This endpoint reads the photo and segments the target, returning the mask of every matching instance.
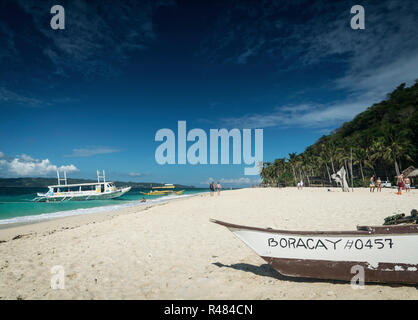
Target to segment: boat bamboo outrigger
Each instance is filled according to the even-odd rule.
[[[356,231],[289,231],[258,228],[232,224],[216,220],[210,221],[226,227],[280,273],[286,276],[348,281],[352,280],[359,265],[364,269],[364,282],[418,284],[418,225],[414,224],[407,225],[371,227],[367,226],[358,226]]]
[[[185,191],[183,190],[177,190],[179,191],[174,190],[175,188],[176,187],[172,184],[165,184],[164,186],[154,187],[148,192],[141,192],[142,194],[147,195],[166,195],[175,194],[180,195]]]
[[[68,184],[67,179],[66,172],[64,172],[64,178],[60,178],[59,172],[57,169],[57,174],[58,184],[56,185],[48,186],[48,192],[44,193],[37,193],[37,197],[32,200],[36,202],[62,201],[87,200],[110,199],[117,198],[130,191],[131,187],[117,188],[113,182],[106,182],[105,171],[103,171],[102,176],[97,169],[97,182],[77,184]]]

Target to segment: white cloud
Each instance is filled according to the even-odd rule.
[[[0,158],[4,157],[4,153],[0,151]]]
[[[258,128],[299,126],[304,127],[321,127],[332,126],[339,122],[345,121],[351,119],[357,114],[371,105],[372,100],[358,100],[350,102],[346,101],[336,102],[328,105],[312,104],[306,104],[290,106],[276,107],[271,113],[247,114],[243,116],[234,118],[224,118],[220,120],[228,127],[247,128]]]
[[[361,92],[370,97],[382,97],[394,89],[403,82],[411,85],[418,77],[418,49],[415,55],[399,58],[390,63],[381,66],[371,71],[368,67],[361,70],[348,72],[344,77],[337,79],[336,83],[338,87],[356,92]]]
[[[35,159],[27,155],[23,154],[22,156],[13,158],[9,160],[4,159],[0,160],[0,174],[7,177],[14,176],[46,176],[50,174],[55,173],[58,169],[59,171],[76,172],[80,170],[72,164],[68,165],[58,166],[51,163],[49,159]]]
[[[134,177],[140,177],[144,175],[143,173],[134,172],[130,172],[129,175],[129,176]]]
[[[320,65],[324,61],[337,63],[343,71],[325,84],[331,94],[336,92],[343,93],[346,97],[326,104],[312,103],[277,107],[263,114],[248,114],[232,118],[223,119],[227,125],[235,127],[262,127],[289,126],[318,127],[335,126],[351,119],[371,105],[384,99],[386,95],[402,83],[412,84],[418,77],[418,23],[416,17],[418,13],[418,5],[416,1],[382,1],[365,5],[366,13],[366,29],[360,31],[352,30],[349,26],[350,16],[345,4],[303,1],[286,3],[272,2],[268,7],[261,4],[251,6],[235,7],[225,14],[218,25],[224,29],[228,24],[228,37],[222,37],[222,46],[213,46],[216,56],[221,56],[220,52],[233,55],[226,61],[251,62],[247,59],[250,55],[262,60],[266,57],[275,62],[278,73],[291,71],[299,72],[307,66]],[[295,10],[302,5],[308,18],[302,23],[287,23],[280,19],[280,15],[290,9]],[[238,25],[233,18],[238,11],[249,20]],[[241,44],[241,51],[223,50],[237,43]],[[256,50],[256,43],[262,39],[262,50]]]
[[[59,171],[74,172],[76,172],[80,170],[72,164],[69,165],[65,165],[58,167]]]
[[[23,105],[29,107],[41,107],[49,104],[38,99],[24,95],[24,94],[17,93],[3,87],[0,87],[0,105],[4,103],[15,103],[21,105]]]
[[[67,155],[70,157],[89,157],[100,154],[106,154],[119,152],[122,150],[109,147],[92,147],[90,148],[85,148],[73,149],[73,151],[71,155]]]
[[[72,32],[51,32],[48,21],[49,17],[48,8],[39,4],[37,0],[20,0],[16,1],[31,17],[38,32],[48,39],[50,45],[42,47],[43,54],[55,67],[55,73],[65,76],[73,72],[79,72],[87,77],[94,76],[110,76],[120,73],[119,67],[124,64],[133,52],[145,50],[156,36],[152,19],[154,8],[165,5],[176,5],[167,1],[153,1],[121,2],[116,5],[114,2],[100,2],[76,0],[65,6],[66,26]]]
[[[35,159],[25,154],[22,154],[21,156],[21,160],[28,162],[36,161],[35,160]]]

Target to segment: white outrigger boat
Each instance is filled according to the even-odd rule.
[[[80,200],[88,200],[111,199],[117,198],[130,191],[131,187],[117,188],[113,182],[107,182],[105,178],[105,172],[104,169],[102,177],[97,170],[97,182],[76,184],[67,184],[66,172],[64,172],[64,178],[60,178],[59,172],[57,171],[58,184],[56,185],[48,186],[48,192],[44,193],[37,193],[37,197],[32,200],[36,202],[49,202],[51,201],[56,202]],[[64,184],[60,184],[63,180]]]

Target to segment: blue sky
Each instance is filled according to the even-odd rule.
[[[159,142],[154,141],[155,132],[163,127],[177,130],[177,121],[186,120],[188,129],[201,128],[207,132],[212,128],[264,128],[264,160],[270,161],[293,152],[301,152],[309,145],[385,96],[402,82],[411,83],[418,78],[418,3],[414,1],[281,1],[126,1],[110,2],[88,1],[17,1],[1,1],[0,13],[0,177],[39,176],[53,176],[56,168],[67,169],[70,177],[94,178],[96,169],[105,169],[112,180],[169,182],[206,186],[209,179],[220,180],[227,186],[246,186],[258,181],[256,176],[243,176],[243,165],[158,165],[153,157]],[[50,8],[56,4],[64,5],[66,17],[65,31],[50,29]],[[350,8],[357,3],[365,6],[366,30],[350,29]]]

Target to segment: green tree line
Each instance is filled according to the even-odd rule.
[[[409,166],[416,166],[417,162],[418,122],[418,79],[413,86],[407,87],[404,83],[397,87],[392,93],[388,94],[387,99],[370,107],[365,111],[359,114],[351,121],[345,123],[330,134],[323,136],[315,143],[307,147],[304,152],[298,154],[294,152],[283,158],[278,158],[271,162],[264,162],[260,174],[264,184],[293,186],[302,179],[306,185],[313,185],[319,181],[325,185],[332,184],[331,175],[344,166],[348,174],[348,181],[355,186],[367,186],[371,175],[374,174],[384,180],[388,179],[393,182],[396,175]]]

